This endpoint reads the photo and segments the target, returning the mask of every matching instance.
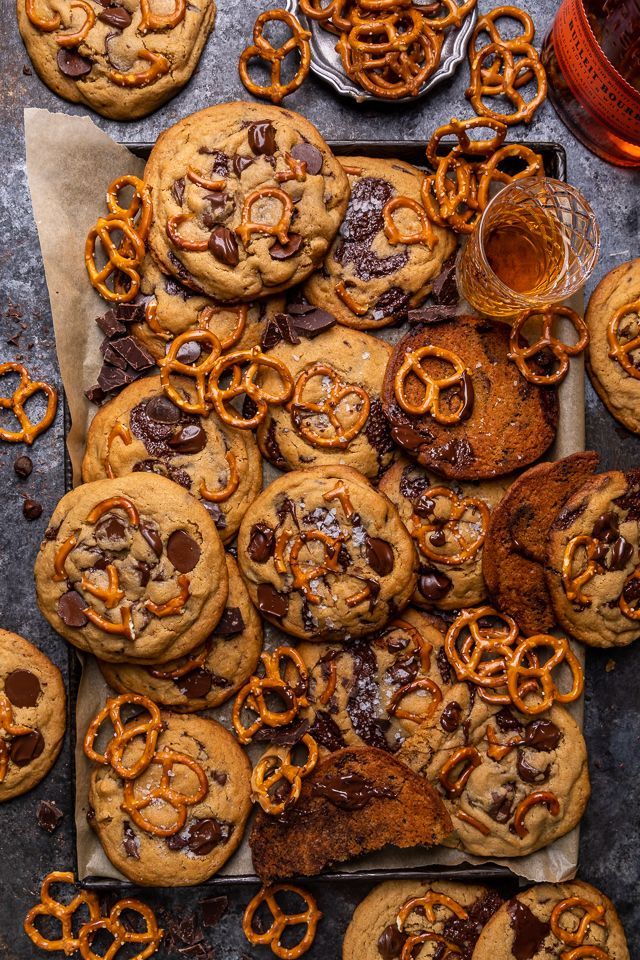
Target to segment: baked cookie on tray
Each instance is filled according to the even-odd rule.
[[[545,575],[556,619],[572,636],[591,646],[608,648],[627,645],[640,636],[640,554],[640,469],[625,472],[615,471],[592,476],[568,499],[552,524],[547,542],[547,563]]]
[[[630,960],[625,934],[614,906],[608,898],[594,887],[580,880],[561,883],[540,883],[518,894],[500,907],[481,932],[473,954],[474,960],[512,960],[517,957],[525,957],[529,960],[580,960]]]
[[[453,820],[454,833],[445,843],[481,857],[519,857],[535,852],[567,833],[581,820],[590,794],[586,744],[575,720],[564,708],[555,705],[541,717],[526,716],[510,708],[485,702],[465,684],[458,684],[449,691],[430,719],[402,745],[397,757],[425,777],[440,793]]]
[[[229,594],[223,615],[211,634],[200,647],[178,660],[154,666],[140,666],[133,664],[111,664],[99,660],[100,669],[109,685],[119,693],[135,693],[143,695],[161,705],[178,712],[194,712],[217,707],[232,697],[255,671],[263,645],[263,630],[260,618],[250,601],[234,559],[227,553],[226,562],[229,579]]]
[[[417,559],[413,543],[390,500],[377,492],[359,472],[346,467],[320,466],[292,472],[273,481],[250,507],[242,521],[238,541],[238,562],[251,598],[264,617],[288,633],[309,640],[347,639],[370,634],[382,626],[407,604],[415,588]]]
[[[0,803],[25,793],[42,780],[52,767],[62,747],[66,723],[66,692],[60,671],[38,648],[19,635],[0,629]]]
[[[56,0],[51,4],[36,0],[17,0],[18,27],[32,62],[41,80],[57,94],[72,102],[86,105],[102,115],[115,120],[133,120],[147,115],[171,98],[187,83],[195,69],[215,19],[216,7],[214,0],[177,1],[173,4],[161,4],[144,0],[125,0],[121,3],[105,4],[97,0]]]
[[[91,776],[89,791],[89,820],[112,864],[134,883],[153,886],[190,886],[205,882],[223,866],[240,845],[250,810],[250,762],[232,734],[217,722],[200,717],[165,713],[152,760],[145,770],[133,779],[123,780],[110,765],[97,766]],[[138,737],[128,747],[125,757],[128,766],[134,766],[144,751],[144,742]]]
[[[640,345],[637,338],[640,333],[640,258],[619,265],[604,277],[591,295],[585,317],[590,336],[587,357],[587,369],[594,387],[603,402],[614,417],[631,431],[640,434]]]
[[[499,894],[490,888],[476,884],[448,881],[393,880],[378,884],[357,907],[346,931],[342,949],[342,960],[399,960],[402,952],[410,939],[415,951],[421,942],[435,949],[449,945],[460,948],[462,960],[469,959],[481,931],[503,902]]]
[[[166,477],[187,490],[207,508],[224,543],[234,539],[246,509],[259,493],[262,485],[262,471],[260,455],[252,431],[234,429],[226,425],[213,413],[206,417],[184,411],[164,394],[159,375],[136,381],[99,409],[89,427],[81,474],[85,482],[106,478],[121,478],[134,473],[145,472]],[[192,394],[193,380],[185,377],[171,377],[171,385],[179,393],[189,398]]]
[[[566,501],[597,469],[599,458],[593,451],[573,454],[558,461],[537,464],[516,478],[492,512],[482,554],[482,574],[493,599],[501,610],[514,618],[525,635],[551,632],[556,625],[545,575],[546,555],[550,527]]]
[[[366,745],[393,752],[435,711],[451,681],[451,673],[444,651],[446,624],[437,617],[409,608],[375,635],[347,644],[302,643],[296,647],[309,673],[309,706],[300,712],[310,722],[309,732],[321,747],[332,752],[343,747]]]
[[[339,232],[325,259],[322,267],[305,285],[304,292],[309,301],[332,312],[342,325],[363,329],[380,328],[404,319],[409,308],[419,306],[430,291],[432,282],[456,247],[454,233],[430,223],[422,205],[421,194],[422,172],[404,161],[355,156],[341,158],[351,184],[351,198]]]
[[[507,474],[530,464],[546,451],[555,438],[559,412],[558,398],[555,389],[532,384],[521,377],[509,357],[510,326],[505,323],[469,316],[450,317],[443,314],[443,319],[412,328],[396,345],[386,371],[382,399],[384,411],[391,424],[393,439],[422,465],[445,477],[459,479],[483,479]]]
[[[448,610],[477,606],[487,598],[487,590],[482,571],[482,558],[491,515],[508,485],[508,478],[475,482],[444,481],[418,464],[403,458],[386,471],[378,488],[392,500],[417,546],[420,564],[419,578],[412,602],[420,607]]]
[[[224,612],[228,591],[228,577],[222,544],[209,512],[184,489],[165,478],[147,473],[136,473],[123,477],[84,484],[67,493],[55,508],[35,563],[36,592],[41,612],[55,630],[75,646],[109,662],[164,663],[189,653],[210,635]]]
[[[271,407],[258,430],[257,438],[262,454],[280,469],[303,469],[314,464],[332,464],[353,467],[369,478],[376,478],[393,459],[395,449],[380,401],[384,371],[392,350],[386,342],[362,333],[335,326],[313,339],[302,341],[295,335],[296,343],[281,342],[269,351],[269,355],[284,363],[294,378],[293,398],[286,407]],[[279,374],[269,370],[264,378],[263,389],[278,388]]]
[[[349,198],[349,183],[346,174],[314,126],[302,116],[274,106],[249,102],[233,102],[211,107],[186,117],[161,134],[150,155],[144,175],[152,195],[153,219],[149,235],[149,248],[163,270],[193,289],[222,301],[248,301],[288,289],[303,280],[319,265],[340,224]]]

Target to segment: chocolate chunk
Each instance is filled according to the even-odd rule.
[[[408,425],[400,425],[392,427],[391,433],[394,440],[401,446],[410,450],[418,450],[425,440],[415,429]]]
[[[147,417],[158,423],[167,425],[179,423],[181,416],[181,411],[169,398],[162,395],[158,395],[148,400],[144,407],[144,411]]]
[[[450,306],[457,304],[460,300],[456,279],[456,264],[457,252],[455,252],[443,263],[441,271],[434,280],[431,294],[431,298],[436,304]]]
[[[127,336],[113,341],[113,347],[127,363],[131,367],[138,372],[149,368],[155,365],[154,359],[142,344],[133,336]]]
[[[17,476],[23,479],[28,478],[32,472],[33,466],[32,460],[26,455],[21,455],[14,461],[14,470]]]
[[[514,792],[514,788],[513,784],[507,784],[507,791],[502,793],[498,792],[492,792],[492,802],[487,811],[489,816],[497,823],[505,824],[510,820],[512,811]]]
[[[270,584],[261,584],[258,586],[257,597],[258,608],[262,613],[279,618],[284,617],[288,611],[288,597],[278,591]]]
[[[249,557],[253,562],[262,564],[266,562],[273,554],[275,546],[275,534],[273,529],[265,523],[261,522],[252,526],[250,531],[250,535],[247,550]]]
[[[436,663],[442,680],[444,684],[449,685],[453,683],[453,674],[451,666],[447,659],[444,647],[441,647],[436,654]]]
[[[592,536],[596,539],[600,540],[606,543],[612,543],[619,535],[619,526],[618,517],[616,513],[611,510],[600,515],[596,520],[592,529]]]
[[[378,938],[377,945],[378,952],[384,960],[396,960],[400,958],[405,944],[408,938],[408,934],[399,930],[396,924],[393,923],[386,926]]]
[[[212,818],[200,820],[190,826],[188,833],[188,846],[191,852],[200,856],[206,856],[216,847],[222,843],[226,843],[231,834],[231,825]]]
[[[384,454],[393,449],[393,441],[391,435],[390,426],[384,414],[381,401],[378,397],[371,397],[369,414],[365,426],[365,434],[368,441],[378,454]]]
[[[147,524],[140,523],[139,528],[139,532],[143,538],[151,548],[157,557],[161,557],[163,552],[163,547],[161,538],[158,531]]]
[[[385,317],[391,317],[396,321],[400,321],[406,317],[411,297],[409,293],[397,287],[392,287],[379,298],[372,310],[373,319],[377,321],[381,320]]]
[[[292,345],[300,344],[300,338],[296,335],[293,325],[292,318],[286,314],[279,313],[268,320],[261,339],[261,346],[264,351],[272,349],[281,342],[286,342]]]
[[[269,120],[261,121],[251,124],[248,130],[248,139],[249,145],[254,154],[258,155],[271,156],[275,153],[276,147],[276,130]]]
[[[623,570],[632,557],[634,552],[634,548],[632,544],[620,535],[611,546],[607,566],[609,570]]]
[[[462,714],[462,706],[456,701],[451,701],[443,710],[440,717],[440,724],[443,730],[449,733],[454,732],[460,726]]]
[[[504,733],[513,732],[521,733],[523,730],[523,724],[516,718],[508,707],[502,707],[495,717],[497,725],[500,731]]]
[[[121,31],[131,24],[132,18],[130,13],[123,7],[115,5],[110,7],[98,14],[97,19]]]
[[[312,339],[322,333],[334,326],[337,321],[333,315],[322,309],[316,308],[304,314],[298,315],[294,315],[293,322],[293,326],[296,333],[308,339]]]
[[[546,782],[549,776],[551,765],[549,764],[542,770],[530,764],[526,757],[526,753],[522,750],[518,750],[517,759],[517,771],[520,778],[526,783],[539,784]]]
[[[220,262],[232,267],[238,266],[239,261],[239,252],[238,243],[235,234],[230,230],[223,226],[218,226],[211,232],[208,243],[209,250],[214,257]]]
[[[418,589],[424,598],[433,602],[437,602],[445,597],[452,587],[452,581],[448,576],[435,570],[432,570],[422,574],[418,580]]]
[[[524,736],[525,746],[533,748],[540,751],[547,752],[556,749],[560,742],[562,737],[561,731],[552,721],[543,719],[533,721],[527,725]]]
[[[85,395],[89,402],[100,406],[105,401],[106,397],[105,392],[97,384],[85,391]]]
[[[468,440],[456,438],[447,442],[438,449],[439,460],[461,467],[469,466],[475,459],[472,445]]]
[[[124,519],[114,515],[108,515],[96,525],[96,533],[101,539],[103,538],[113,542],[121,541],[125,539],[128,525]]]
[[[185,341],[179,348],[176,354],[176,359],[185,364],[193,364],[198,360],[202,352],[199,344],[195,341]]]
[[[59,598],[57,605],[57,612],[62,620],[67,626],[79,628],[86,626],[88,621],[83,611],[87,609],[87,604],[81,595],[74,590],[70,590]]]
[[[213,520],[215,525],[218,530],[222,530],[226,529],[227,523],[226,518],[219,504],[203,501],[203,505],[210,515]]]
[[[325,711],[318,711],[312,725],[309,730],[310,735],[321,745],[326,749],[332,752],[346,747],[346,743],[339,727],[329,713]]]
[[[116,367],[121,370],[126,370],[127,366],[127,361],[114,350],[111,340],[104,340],[100,348],[105,363]]]
[[[202,922],[205,927],[212,927],[218,924],[227,911],[229,902],[227,896],[218,896],[200,902],[200,906],[202,914]]]
[[[408,311],[407,318],[410,325],[433,324],[457,318],[457,311],[454,307],[434,306],[428,306],[410,310]]]
[[[139,845],[139,841],[129,821],[125,820],[123,823],[123,846],[127,857],[137,860],[140,860]]]
[[[42,691],[41,685],[37,676],[28,670],[21,669],[13,671],[6,677],[4,687],[4,693],[12,704],[17,707],[35,707]]]
[[[57,56],[57,64],[61,73],[71,79],[78,79],[87,75],[91,72],[93,64],[91,60],[81,55],[72,49],[68,48],[59,50]]]
[[[367,536],[365,542],[365,552],[367,561],[373,570],[380,576],[387,576],[393,571],[395,561],[393,549],[387,541],[379,538]]]
[[[311,732],[309,721],[305,719],[277,728],[262,727],[254,736],[254,740],[258,742],[267,742],[276,745],[281,745],[292,746],[298,743],[306,733]],[[323,741],[323,745],[328,749],[332,749]],[[319,737],[313,734],[315,739],[321,742]]]
[[[53,801],[41,800],[36,811],[36,817],[38,825],[48,833],[53,834],[64,818],[64,813]]]
[[[241,610],[237,607],[226,607],[222,616],[213,633],[217,636],[227,637],[237,635],[243,632],[245,625]]]
[[[315,781],[312,788],[312,795],[320,796],[326,799],[337,808],[352,811],[362,809],[375,799],[393,799],[397,797],[397,791],[387,785],[378,787],[371,781],[358,772],[346,773],[331,775],[326,775]]]
[[[384,224],[382,212],[386,204],[393,194],[393,188],[388,181],[377,178],[363,177],[353,184],[348,208],[340,230],[340,238],[335,250],[335,257],[338,262],[345,265],[350,263],[358,277],[367,282],[375,278],[389,275],[401,269],[408,261],[408,255],[405,251],[386,258],[379,258],[372,250],[372,244],[375,237],[383,228]]]
[[[233,170],[237,177],[241,176],[242,172],[255,162],[252,158],[236,155],[233,160]]]
[[[123,322],[119,320],[114,310],[110,309],[103,315],[95,319],[97,325],[107,338],[111,338],[117,335],[126,334],[127,328]]]
[[[201,699],[206,697],[210,691],[213,685],[213,677],[210,671],[206,669],[196,669],[175,681],[179,690],[184,696],[194,699]]]
[[[196,567],[201,555],[201,550],[199,546],[192,537],[183,530],[176,530],[171,534],[167,543],[167,557],[173,565],[175,569],[181,573],[185,574],[191,571]]]
[[[515,960],[530,960],[538,953],[550,931],[550,927],[548,923],[540,921],[527,906],[515,898],[508,905],[507,909],[510,919],[510,924],[514,932],[513,943],[511,949],[512,954]]]
[[[198,424],[187,424],[180,427],[176,434],[171,437],[168,442],[169,447],[178,453],[185,454],[195,454],[200,452],[206,447],[207,441],[207,436],[203,428]]]
[[[117,391],[133,382],[136,374],[132,371],[124,371],[112,366],[105,364],[101,369],[98,379],[98,387],[106,394]]]
[[[10,756],[11,760],[16,766],[21,767],[26,766],[41,755],[44,749],[44,739],[38,730],[33,730],[30,733],[16,737],[12,740],[10,748]]]
[[[269,252],[270,257],[277,261],[283,261],[289,259],[298,253],[303,244],[303,238],[298,234],[293,233],[289,235],[289,239],[287,243],[283,244],[277,241],[270,247]]]
[[[290,152],[293,158],[306,164],[306,171],[307,175],[314,176],[320,173],[323,167],[323,156],[319,149],[310,143],[302,142],[294,146]]]
[[[23,500],[22,512],[25,518],[29,520],[36,520],[42,515],[43,509],[42,504],[28,497]]]
[[[353,660],[353,680],[347,703],[347,712],[355,732],[369,746],[385,750],[389,749],[385,734],[389,722],[380,720],[380,690],[378,679],[376,657],[368,641],[357,641],[348,648]]]
[[[179,206],[182,206],[184,198],[185,186],[185,179],[184,177],[176,179],[173,184],[171,190],[173,198]]]

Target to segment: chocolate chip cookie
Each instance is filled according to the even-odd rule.
[[[132,664],[110,664],[100,660],[100,668],[105,678],[112,688],[120,693],[139,693],[176,712],[194,712],[217,707],[231,698],[254,672],[259,660],[263,642],[262,623],[250,600],[233,558],[227,553],[226,560],[229,582],[229,594],[224,612],[214,631],[199,648],[179,660],[150,667],[137,666]]]
[[[223,302],[246,301],[283,291],[304,280],[319,265],[342,220],[350,193],[347,176],[314,126],[301,116],[271,105],[237,102],[211,107],[189,116],[160,135],[149,157],[144,177],[151,190],[154,216],[149,235],[150,249],[163,270],[190,287]]]
[[[84,104],[104,116],[116,120],[133,120],[147,115],[171,98],[187,83],[196,67],[208,36],[214,25],[216,6],[214,0],[198,0],[194,3],[178,0],[159,9],[147,0],[127,0],[109,5],[96,0],[57,0],[52,5],[17,0],[18,25],[29,56],[41,80],[57,94],[74,103]]]
[[[385,342],[360,332],[335,327],[309,341],[295,337],[296,343],[282,342],[269,351],[270,355],[283,362],[294,378],[294,394],[288,407],[271,407],[258,432],[258,441],[262,454],[280,469],[305,469],[308,465],[331,464],[353,467],[369,478],[376,478],[393,459],[395,449],[380,400],[384,371],[392,350]],[[265,390],[277,385],[278,375],[270,370],[264,381]]]
[[[510,328],[506,323],[468,316],[449,317],[443,314],[443,319],[411,329],[396,345],[386,371],[382,399],[384,411],[391,424],[393,439],[424,466],[445,477],[468,480],[502,476],[530,464],[544,453],[555,439],[559,410],[557,392],[552,388],[532,384],[520,377],[508,357]]]
[[[640,555],[640,470],[625,472],[615,471],[590,477],[567,501],[551,526],[547,543],[547,563],[545,575],[556,619],[572,636],[591,646],[605,647],[625,646],[640,636]]]
[[[482,572],[483,549],[492,511],[500,500],[508,483],[507,479],[459,483],[452,481],[446,482],[420,465],[403,458],[384,474],[378,488],[391,499],[416,543],[420,562],[419,578],[413,602],[420,607],[448,610],[477,606],[487,598],[487,589]]]
[[[89,428],[82,468],[83,481],[88,482],[104,478],[118,478],[141,472],[164,476],[178,484],[198,499],[209,512],[224,543],[234,539],[246,509],[259,493],[262,485],[261,459],[253,434],[249,431],[238,431],[226,425],[213,413],[206,417],[184,412],[163,393],[160,377],[150,377],[133,383],[98,410]],[[176,389],[189,395],[193,381],[176,376],[171,382]]]
[[[99,766],[92,772],[89,789],[90,822],[112,864],[134,883],[154,886],[190,886],[205,882],[223,866],[239,846],[250,811],[250,762],[232,734],[214,720],[166,713],[152,763],[135,780],[123,781],[110,766]],[[162,760],[169,771],[171,798],[160,788],[150,805],[142,805],[149,792],[158,789],[162,768]],[[133,741],[127,753],[127,764],[133,764],[144,748],[139,738]],[[173,832],[181,814],[186,813],[184,824],[177,832]],[[200,796],[194,804],[185,801]]]
[[[471,960],[472,952],[481,930],[502,904],[502,899],[496,891],[476,884],[448,881],[391,880],[376,886],[357,907],[346,931],[342,949],[342,960],[398,960],[409,939],[429,933],[432,937],[412,941],[415,948],[421,943],[432,943],[436,949],[445,942],[459,947],[461,960]]]
[[[397,756],[414,770],[423,774],[441,794],[454,823],[454,833],[445,843],[483,857],[518,857],[530,854],[569,832],[582,818],[590,793],[586,746],[576,722],[564,708],[555,706],[542,717],[531,718],[501,705],[487,703],[472,694],[467,684],[458,684],[450,690],[433,716],[402,747]]]
[[[19,635],[0,629],[0,803],[25,793],[42,780],[52,767],[62,747],[66,723],[66,693],[60,672],[43,652]]]
[[[320,466],[287,474],[272,482],[248,510],[241,525],[238,542],[238,563],[252,600],[264,616],[286,632],[304,639],[348,639],[373,633],[405,607],[415,587],[417,560],[414,545],[391,502],[375,490],[360,473],[345,467]]]
[[[513,617],[524,634],[549,633],[556,625],[545,576],[546,554],[550,526],[565,502],[597,469],[598,457],[594,452],[577,453],[558,461],[539,464],[526,471],[513,482],[502,499],[492,512],[482,555],[482,573],[492,597],[499,609]]]
[[[607,274],[600,282],[591,296],[585,317],[590,336],[587,357],[587,369],[594,387],[598,394],[613,416],[633,432],[640,433],[640,372],[638,347],[633,345],[640,331],[640,258],[619,265]]]
[[[35,564],[36,591],[41,612],[53,627],[73,645],[109,662],[164,663],[189,653],[210,635],[223,613],[227,601],[228,578],[221,541],[208,511],[180,486],[156,474],[136,473],[112,480],[100,480],[77,487],[62,498],[52,516]]]
[[[422,174],[418,169],[404,162],[357,156],[342,158],[351,184],[351,198],[339,232],[325,259],[322,269],[312,276],[305,286],[305,295],[311,302],[332,312],[343,325],[363,329],[379,328],[404,320],[409,308],[418,306],[426,297],[443,264],[456,248],[454,233],[429,223],[421,201]]]
[[[156,360],[162,359],[174,338],[192,329],[209,329],[217,336],[224,350],[248,350],[259,343],[269,320],[284,310],[284,297],[270,297],[259,302],[231,305],[219,305],[211,298],[191,290],[174,277],[163,273],[150,255],[146,255],[140,269],[141,279],[141,298],[144,302],[145,316],[143,321],[132,324],[132,331]],[[195,350],[195,344],[185,344],[184,350]]]
[[[511,960],[518,957],[525,957],[529,960],[560,960],[564,957],[605,958],[609,960],[631,960],[622,926],[613,904],[603,893],[583,881],[574,880],[558,884],[542,883],[516,895],[498,910],[483,929],[477,942],[473,956],[475,960]]]

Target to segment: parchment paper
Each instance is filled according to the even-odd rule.
[[[99,349],[102,336],[93,319],[106,311],[105,303],[89,284],[84,265],[84,245],[87,232],[105,209],[106,188],[116,176],[127,173],[142,175],[144,162],[102,132],[89,118],[54,114],[38,109],[26,109],[25,120],[28,180],[48,285],[59,364],[72,424],[67,443],[73,468],[74,483],[78,483],[87,427],[95,410],[83,394],[95,381],[101,364]],[[342,873],[361,870],[394,871],[420,867],[491,863],[503,865],[526,880],[558,882],[575,877],[578,861],[578,828],[544,850],[523,858],[487,860],[444,848],[403,850],[392,848],[339,866]],[[91,766],[83,754],[82,743],[87,726],[111,693],[92,656],[81,656],[82,674],[76,705],[76,813],[78,876],[81,880],[87,877],[126,880],[111,864],[86,820],[88,788]],[[584,373],[582,359],[572,361],[569,375],[560,387],[561,412],[558,435],[549,457],[556,460],[584,448]],[[220,872],[219,877],[253,876],[251,857],[246,837],[241,847]],[[269,648],[286,640],[274,627],[266,626],[266,643]],[[228,726],[230,705],[208,714]],[[583,700],[569,707],[582,727]],[[265,483],[280,474],[265,463]],[[381,332],[391,343],[399,338],[404,331]],[[583,664],[584,652],[578,644],[573,648]],[[579,300],[571,304],[579,311],[583,303]]]

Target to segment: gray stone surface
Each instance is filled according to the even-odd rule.
[[[638,765],[640,722],[638,710],[638,648],[612,653],[589,653],[586,722],[594,790],[582,833],[580,876],[607,890],[615,901],[627,929],[631,956],[640,956]],[[2,156],[0,183],[0,360],[25,357],[34,372],[55,383],[59,383],[47,296],[25,177],[22,111],[26,105],[82,114],[82,110],[56,98],[32,75],[15,25],[11,0],[2,0],[3,17],[0,32]],[[37,441],[31,453],[36,468],[28,481],[17,481],[11,465],[22,449],[0,444],[0,624],[29,636],[66,671],[67,653],[64,643],[52,633],[37,611],[31,572],[38,543],[52,508],[63,492],[63,433],[61,413],[54,428]],[[21,929],[22,918],[36,898],[41,877],[51,870],[73,868],[73,833],[69,752],[65,750],[51,775],[35,791],[0,808],[0,958],[25,960],[36,955]],[[328,139],[426,139],[434,128],[454,115],[471,115],[463,95],[468,74],[463,64],[453,82],[412,107],[361,107],[337,97],[330,88],[312,78],[287,104],[308,116]],[[531,139],[560,141],[567,148],[570,179],[591,201],[602,227],[603,251],[595,281],[618,262],[640,255],[638,236],[638,174],[606,166],[583,149],[561,125],[549,104],[544,104],[528,130],[517,128],[516,135]],[[196,74],[187,89],[155,115],[132,125],[96,120],[110,135],[128,142],[152,141],[163,128],[186,114],[213,103],[246,97],[235,72],[238,55],[247,41],[254,18],[267,4],[258,0],[220,0],[218,22]],[[367,883],[312,884],[326,917],[308,960],[332,960],[340,955],[341,936],[353,908],[368,889]],[[589,386],[587,391],[588,445],[600,451],[604,466],[630,466],[640,461],[640,442],[614,423]],[[228,888],[231,909],[219,927],[207,933],[219,960],[271,956],[267,949],[248,949],[240,931],[240,914],[254,890]],[[35,811],[40,798],[54,799],[66,812],[64,823],[53,837],[36,826]],[[197,905],[199,891],[146,893],[155,905],[163,903],[182,914]],[[530,7],[542,38],[557,6],[552,0],[540,0]],[[43,518],[32,523],[22,519],[22,497],[26,493],[44,503]],[[18,345],[8,342],[19,332]]]

